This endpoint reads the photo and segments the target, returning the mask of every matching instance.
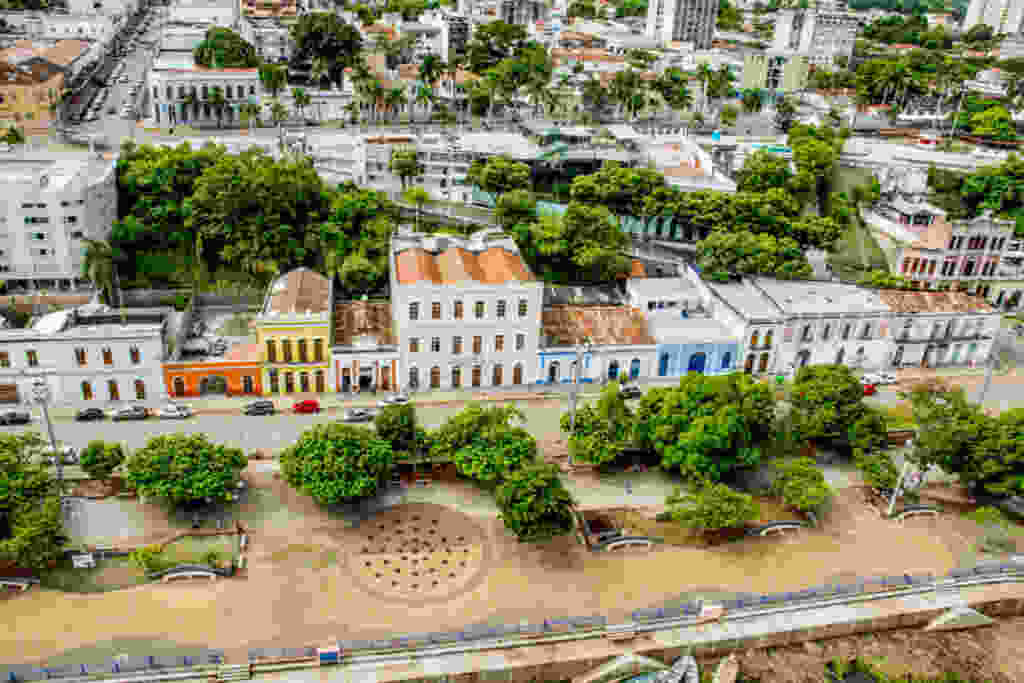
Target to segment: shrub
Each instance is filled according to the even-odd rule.
[[[152,545],[137,549],[130,556],[132,560],[139,568],[148,573],[156,572],[165,568],[166,563],[161,556],[161,551],[160,547],[156,545]]]
[[[99,440],[94,440],[89,443],[81,454],[80,464],[83,470],[93,479],[108,479],[116,468],[124,461],[124,453],[121,445],[116,443],[110,443]]]
[[[759,513],[758,507],[751,496],[734,490],[722,483],[705,484],[698,492],[684,496],[678,488],[666,501],[673,519],[688,527],[702,532],[741,527],[756,518]]]
[[[202,562],[208,566],[215,568],[221,568],[223,559],[221,553],[215,550],[211,550],[203,555]]]
[[[830,499],[832,493],[821,472],[810,458],[803,457],[774,463],[778,474],[771,487],[772,494],[780,497],[785,504],[803,512],[818,509]]]
[[[891,457],[884,452],[865,453],[858,449],[855,453],[854,462],[866,484],[873,488],[885,491],[890,491],[896,488],[900,474],[899,470],[893,462]]]

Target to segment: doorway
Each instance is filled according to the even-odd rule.
[[[559,365],[558,361],[552,361],[549,366],[548,378],[550,383],[556,383],[559,378]]]
[[[614,380],[618,378],[619,372],[619,362],[614,360],[610,362],[608,370],[608,377],[610,380]]]
[[[472,369],[472,387],[480,387],[482,380],[482,370],[480,366],[474,366]]]
[[[705,366],[706,358],[706,354],[702,352],[699,352],[692,355],[690,358],[688,366],[688,372],[703,373]]]
[[[225,377],[221,376],[206,376],[200,382],[200,396],[211,395],[221,395],[227,393],[227,381]]]

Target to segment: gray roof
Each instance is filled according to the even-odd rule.
[[[722,324],[710,317],[693,317],[683,318],[679,310],[661,311],[648,315],[648,329],[659,344],[686,344],[737,341],[736,337],[726,328]]]
[[[739,282],[722,284],[705,281],[710,289],[735,310],[748,319],[764,319],[777,320],[783,317],[782,312],[766,297],[748,282],[744,280]]]
[[[890,307],[881,300],[877,291],[843,283],[814,281],[789,281],[761,278],[753,278],[753,282],[780,308],[787,314],[796,315],[811,315],[853,313],[887,313],[891,311]]]

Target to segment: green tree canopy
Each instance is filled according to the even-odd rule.
[[[522,162],[515,162],[499,156],[489,156],[486,161],[479,159],[472,163],[467,173],[467,179],[484,191],[492,195],[496,200],[505,193],[515,190],[524,190],[530,187],[531,178],[530,167]]]
[[[197,65],[207,68],[257,68],[261,63],[255,48],[232,29],[213,26],[207,29],[204,39],[193,51],[193,56]]]
[[[123,470],[126,482],[142,496],[155,498],[174,505],[196,503],[206,500],[232,500],[240,474],[247,464],[247,459],[241,450],[213,443],[203,434],[170,434],[152,437],[144,447],[131,454],[124,463]]]
[[[535,463],[509,472],[496,491],[496,500],[502,520],[507,528],[515,534],[520,541],[539,541],[567,533],[575,527],[571,496],[564,486],[556,466],[544,463]]]
[[[771,489],[772,494],[779,497],[786,505],[804,512],[818,510],[831,498],[832,492],[819,468],[811,458],[801,457],[774,462],[776,477],[773,482]]]
[[[418,426],[415,408],[412,403],[401,405],[390,405],[381,409],[374,418],[374,423],[377,436],[390,444],[396,459],[416,455],[420,448],[426,446],[424,430]]]
[[[798,243],[790,237],[776,238],[769,234],[756,235],[748,231],[713,233],[697,244],[697,261],[703,273],[712,280],[726,282],[744,274],[760,274],[783,279],[808,279],[813,271]]]
[[[483,406],[478,403],[472,403],[463,410],[450,418],[431,434],[431,457],[443,460],[454,460],[456,452],[473,443],[477,436],[494,427],[512,427],[515,422],[524,420],[523,413],[513,406]]]
[[[791,393],[790,401],[796,431],[803,439],[818,439],[833,440],[846,438],[849,427],[862,417],[866,409],[863,399],[863,387],[858,377],[846,365],[807,365],[797,372]]]
[[[454,462],[459,473],[488,486],[497,486],[512,472],[535,462],[537,454],[537,447],[535,438],[523,428],[499,424],[490,426],[476,436],[471,443],[461,448],[455,453]]]
[[[750,495],[734,490],[721,482],[702,486],[695,493],[685,494],[678,490],[666,500],[670,515],[676,521],[687,527],[702,532],[716,531],[741,527],[757,518],[758,514],[758,506]]]
[[[533,194],[526,190],[519,189],[506,192],[499,197],[495,211],[495,217],[502,228],[509,229],[518,225],[527,226],[537,220],[537,201]]]
[[[308,495],[321,504],[334,504],[353,501],[375,495],[391,469],[394,455],[390,444],[367,429],[336,423],[317,424],[303,433],[297,442],[284,451],[280,458],[282,475],[291,486]]]
[[[602,206],[618,217],[645,215],[645,200],[657,189],[666,187],[666,182],[662,174],[652,169],[644,168],[629,168],[607,161],[596,173],[574,177],[571,187],[571,197],[573,201],[592,206]]]
[[[389,171],[393,174],[399,176],[402,188],[405,189],[410,178],[418,177],[424,173],[425,167],[419,162],[417,150],[413,147],[408,148],[396,147],[392,148],[391,156],[389,162]]]
[[[108,479],[116,468],[123,463],[125,456],[121,445],[115,442],[107,442],[100,440],[92,440],[80,454],[80,466],[89,476],[95,479]]]
[[[527,43],[527,36],[525,27],[517,24],[510,24],[499,20],[483,24],[473,31],[472,38],[467,46],[466,58],[469,70],[478,74],[482,74],[486,71],[497,66],[501,61],[512,56]]]
[[[655,451],[660,456],[664,469],[678,469],[686,477],[719,481],[741,468],[754,466],[760,461],[764,445],[772,438],[775,421],[775,398],[772,388],[740,373],[710,377],[694,373],[680,379],[679,387],[650,389],[642,398],[636,414],[635,440],[638,445]]]
[[[345,68],[354,65],[362,49],[362,37],[357,29],[344,21],[335,12],[309,12],[299,16],[291,26],[291,35],[295,48],[292,58],[293,63],[300,64],[320,58],[326,61],[330,80],[340,86],[343,82]]]
[[[629,271],[630,262],[624,251],[629,241],[627,236],[618,228],[607,209],[601,206],[588,206],[572,201],[563,215],[546,214],[529,226],[525,237],[520,233],[518,243],[526,258],[536,270],[548,277],[578,282],[605,282]]]
[[[600,466],[611,464],[620,458],[625,449],[630,445],[634,426],[634,418],[619,389],[619,383],[610,383],[602,389],[601,396],[595,404],[584,405],[576,412],[574,429],[570,430],[570,417],[568,413],[561,415],[561,427],[563,432],[570,432],[569,441],[570,453],[574,458]]]

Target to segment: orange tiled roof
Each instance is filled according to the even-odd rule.
[[[649,331],[646,318],[640,310],[630,307],[614,306],[551,305],[542,310],[542,330],[544,335],[549,338],[554,345],[575,345],[588,339],[596,345],[617,345],[621,344],[642,345],[653,345],[657,343]]]
[[[647,278],[646,270],[643,262],[634,258],[631,263],[631,271],[629,277],[634,278]]]
[[[881,290],[877,293],[883,302],[898,313],[915,313],[919,312],[942,313],[950,312],[971,313],[991,312],[995,310],[983,298],[970,295],[964,292],[940,292],[889,290]]]
[[[417,248],[401,250],[396,256],[397,279],[400,284],[412,284],[420,281],[444,285],[472,281],[488,284],[497,284],[513,281],[531,281],[535,279],[519,255],[511,253],[500,247],[492,247],[479,253],[466,250],[460,247],[453,247],[436,254]]]
[[[62,40],[52,47],[45,50],[40,53],[42,57],[55,64],[66,67],[72,63],[90,47],[87,42],[76,40]]]

